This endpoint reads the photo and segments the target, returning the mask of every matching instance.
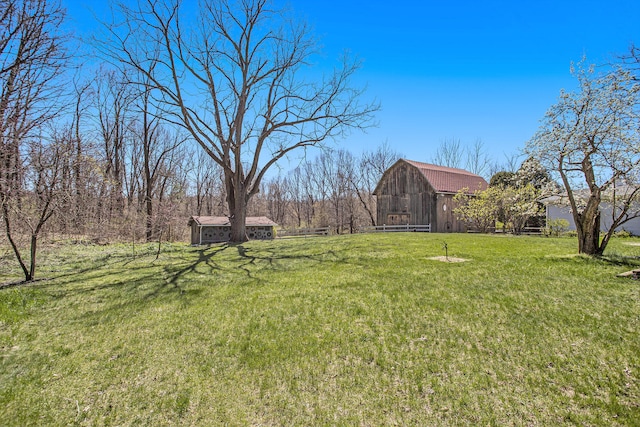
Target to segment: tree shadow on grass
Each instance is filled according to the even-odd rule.
[[[262,282],[256,273],[263,270],[285,271],[293,262],[306,262],[317,265],[328,260],[336,262],[345,259],[333,249],[315,254],[307,254],[299,252],[287,253],[280,251],[275,247],[268,248],[262,247],[257,251],[253,248],[249,248],[240,242],[239,244],[231,244],[230,246],[235,248],[242,260],[238,265],[238,269],[242,270],[246,275],[249,278]]]
[[[634,256],[626,256],[613,254],[611,255],[605,255],[595,258],[603,263],[610,265],[617,266],[632,268],[640,268],[640,257]]]
[[[208,247],[197,250],[198,254],[198,258],[194,262],[188,263],[186,265],[176,269],[175,270],[171,264],[163,266],[163,270],[168,277],[167,283],[175,287],[179,287],[178,285],[179,279],[183,278],[189,274],[198,274],[198,267],[208,267],[205,272],[210,274],[223,271],[224,267],[220,263],[216,261],[215,257],[227,249],[229,245],[225,243],[217,246]]]
[[[570,254],[572,255],[558,256],[546,256],[542,258],[545,260],[550,260],[556,263],[561,263],[568,265],[591,267],[601,266],[602,267],[618,267],[630,270],[640,268],[640,257],[615,254],[607,254],[600,256],[592,256],[581,254]]]
[[[52,298],[59,300],[73,296],[87,303],[78,312],[78,318],[82,318],[91,324],[107,317],[131,315],[152,306],[151,301],[164,301],[182,306],[191,304],[205,292],[207,287],[225,284],[227,280],[242,284],[257,285],[266,283],[262,272],[304,268],[310,263],[316,265],[328,260],[339,262],[342,256],[333,249],[328,251],[324,248],[311,253],[302,248],[283,247],[279,245],[264,245],[228,244],[224,243],[195,249],[185,249],[178,254],[174,253],[159,262],[152,258],[155,254],[147,254],[148,263],[143,256],[133,257],[103,256],[93,260],[92,264],[75,272],[67,272],[54,278],[53,286],[42,287]]]

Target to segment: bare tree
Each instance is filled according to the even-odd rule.
[[[69,127],[70,135],[68,139],[69,145],[69,152],[74,154],[68,157],[70,162],[67,166],[71,171],[71,182],[68,188],[69,194],[73,193],[73,195],[70,207],[72,213],[73,227],[80,232],[84,232],[84,228],[83,211],[87,209],[89,195],[88,170],[90,167],[90,162],[88,162],[87,147],[82,130],[82,124],[85,120],[90,103],[89,99],[92,92],[91,87],[93,82],[89,81],[80,81],[76,80],[73,85],[75,96],[74,109],[72,115],[72,120]]]
[[[5,223],[7,227],[7,235],[11,234],[8,218],[13,217],[23,224],[29,236],[29,265],[28,270],[24,259],[20,255],[14,241],[10,239],[17,258],[25,276],[25,281],[29,281],[35,278],[37,259],[38,238],[48,220],[57,212],[58,204],[70,195],[61,187],[64,167],[72,153],[68,151],[69,145],[65,138],[68,132],[64,131],[57,135],[54,131],[52,143],[35,137],[30,143],[28,149],[28,156],[29,160],[25,165],[25,186],[26,194],[21,199],[19,204],[9,205],[10,210],[5,212]]]
[[[211,158],[223,168],[233,241],[246,241],[245,226],[246,210],[249,200],[258,192],[265,173],[280,159],[294,150],[319,144],[325,140],[343,135],[347,130],[368,126],[378,105],[360,103],[361,90],[351,88],[350,81],[359,64],[345,60],[332,76],[313,81],[305,80],[307,66],[312,62],[316,46],[306,27],[296,21],[286,19],[283,11],[273,10],[268,0],[226,1],[203,0],[199,5],[197,20],[183,21],[179,1],[142,0],[134,7],[121,6],[122,22],[109,27],[111,41],[101,45],[105,54],[144,75],[144,81],[134,81],[158,91],[157,105],[165,117],[184,128]]]
[[[196,204],[195,211],[196,215],[218,215],[227,210],[226,205],[226,196],[222,187],[224,179],[221,167],[210,158],[203,150],[197,149],[197,151],[189,151],[187,157],[193,159],[192,168],[190,172],[191,184],[195,193]]]
[[[126,180],[127,147],[127,141],[132,139],[133,106],[136,96],[131,85],[128,84],[126,74],[117,70],[101,70],[96,80],[94,102],[101,141],[105,177],[99,198],[102,204],[106,203],[106,220],[111,221],[113,215],[119,216],[123,214],[125,205],[124,194],[126,185],[128,189],[126,193],[132,198],[135,191],[132,188],[132,173]],[[136,160],[139,153],[129,153]]]
[[[444,138],[441,142],[432,158],[432,162],[439,165],[448,167],[459,168],[463,167],[464,158],[465,156],[464,149],[460,140],[456,138]]]
[[[270,218],[279,224],[284,225],[285,223],[285,219],[288,206],[287,193],[287,184],[285,178],[277,176],[265,183],[263,192],[266,198],[266,210],[268,213]]]
[[[562,92],[559,101],[548,110],[541,127],[527,145],[527,152],[542,163],[548,170],[553,171],[561,178],[576,226],[580,254],[602,255],[615,229],[631,219],[639,216],[638,199],[640,192],[640,139],[638,132],[640,121],[638,114],[640,87],[629,72],[617,67],[601,75],[595,75],[592,67],[585,69],[580,63],[574,73],[579,83],[579,91],[572,93]],[[601,205],[606,200],[611,210],[610,226],[600,241],[601,221]]]
[[[304,214],[310,209],[306,209],[308,197],[305,191],[305,186],[304,169],[300,166],[298,166],[288,174],[285,180],[285,187],[287,191],[287,198],[290,199],[290,206],[293,211],[293,214],[297,227],[301,227],[303,219],[308,217]],[[307,226],[311,225],[309,219],[307,219]]]
[[[376,200],[373,193],[384,172],[402,156],[393,150],[386,141],[374,151],[368,152],[364,152],[359,161],[357,173],[353,174],[351,183],[358,199],[368,218],[370,225],[376,226]]]
[[[489,177],[494,173],[500,169],[500,166],[492,164],[491,159],[486,151],[485,146],[481,138],[477,138],[472,145],[464,145],[459,138],[445,138],[441,142],[431,160],[434,163],[443,166],[458,168],[465,168],[469,171],[478,175]]]
[[[137,108],[139,117],[138,130],[136,137],[140,142],[142,154],[141,158],[142,182],[140,193],[144,201],[145,219],[145,237],[148,242],[153,240],[154,234],[154,200],[162,201],[165,192],[167,181],[173,172],[171,166],[174,159],[173,155],[175,151],[185,140],[178,135],[171,135],[169,131],[163,127],[159,119],[152,110],[150,91],[144,90],[139,95],[137,101]]]
[[[483,141],[479,138],[477,138],[472,145],[467,147],[466,152],[466,169],[471,172],[478,175],[487,177],[488,175],[490,176],[491,161],[490,157],[487,153]]]
[[[0,201],[5,232],[27,281],[34,279],[36,262],[35,251],[38,236],[44,224],[51,216],[52,196],[50,190],[58,177],[56,168],[49,171],[41,168],[49,166],[49,150],[45,149],[42,136],[48,123],[59,114],[61,106],[60,98],[63,88],[60,79],[64,72],[67,61],[64,45],[65,40],[57,30],[64,18],[64,13],[58,4],[45,0],[4,0],[0,9],[0,82],[2,86],[0,94]],[[36,206],[38,220],[30,223],[31,259],[28,269],[15,238],[16,222],[32,217],[23,214],[32,206]],[[35,203],[26,202],[35,198]],[[31,185],[27,181],[30,175]]]
[[[355,159],[351,153],[343,149],[327,151],[326,155],[319,157],[323,160],[320,164],[329,187],[329,199],[332,206],[333,214],[333,224],[338,234],[344,233],[348,226],[351,233],[354,229],[355,212],[354,199],[352,192],[352,183],[354,179],[355,171]]]

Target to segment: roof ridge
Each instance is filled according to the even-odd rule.
[[[457,173],[462,174],[474,176],[481,176],[464,169],[444,166],[423,162],[406,159],[401,159],[408,163],[419,168],[422,168],[436,171]]]

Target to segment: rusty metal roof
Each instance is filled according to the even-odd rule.
[[[188,225],[191,226],[194,221],[197,225],[204,226],[229,226],[231,225],[228,217],[224,216],[192,216],[189,221]],[[267,217],[262,216],[260,217],[247,217],[245,223],[246,226],[277,226],[277,224]]]
[[[464,188],[468,188],[470,195],[478,190],[484,190],[489,187],[485,179],[480,176],[465,170],[461,169],[441,166],[404,159],[399,159],[388,171],[392,169],[401,162],[406,163],[418,169],[423,176],[434,189],[436,193],[456,193]],[[378,185],[382,183],[384,176]],[[374,195],[378,191],[377,187]]]
[[[485,179],[477,175],[462,169],[453,168],[418,162],[409,160],[404,160],[409,164],[418,168],[435,190],[440,193],[455,193],[464,188],[468,188],[471,193],[477,190],[484,190],[489,186]]]

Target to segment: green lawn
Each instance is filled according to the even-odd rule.
[[[154,245],[136,247],[135,259],[130,246],[61,246],[44,250],[39,275],[49,280],[0,290],[0,425],[35,425],[340,425],[509,425],[538,426],[561,425],[640,425],[640,283],[615,276],[640,265],[638,240],[614,239],[604,260],[576,256],[576,239],[411,233],[288,239],[202,248],[167,244],[156,262]],[[0,259],[0,282],[19,276],[10,258]],[[449,256],[468,259],[462,263],[444,263],[427,258],[444,255],[443,242],[448,242]]]

